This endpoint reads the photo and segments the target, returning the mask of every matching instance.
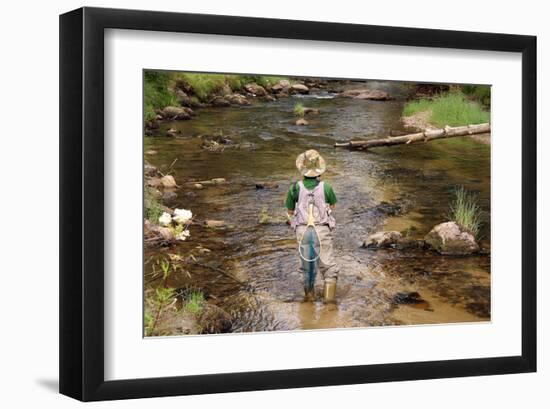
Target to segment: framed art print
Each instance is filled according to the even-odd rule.
[[[83,401],[528,372],[536,371],[536,38],[527,36],[160,12],[83,8],[60,16],[60,155],[61,159],[60,392]]]

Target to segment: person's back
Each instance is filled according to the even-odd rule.
[[[303,180],[292,184],[289,189],[285,203],[290,219],[290,224],[295,231],[298,242],[302,247],[302,240],[308,224],[308,213],[310,204],[314,227],[319,239],[321,248],[319,268],[324,280],[324,287],[325,301],[333,301],[336,288],[336,282],[338,274],[338,268],[333,258],[332,241],[332,232],[335,227],[335,220],[332,214],[332,210],[337,202],[336,196],[330,184],[319,179],[326,168],[325,161],[316,150],[308,150],[297,157],[296,164],[297,168],[303,176]],[[300,271],[304,281],[305,296],[308,301],[315,297],[312,288],[306,285],[305,277],[308,261],[301,256],[300,265]]]

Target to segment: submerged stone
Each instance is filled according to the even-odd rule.
[[[370,235],[363,241],[362,247],[369,248],[385,248],[390,247],[398,242],[402,238],[402,234],[397,231],[382,231]]]

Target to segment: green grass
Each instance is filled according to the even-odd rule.
[[[478,203],[478,197],[473,193],[469,192],[462,186],[455,189],[455,198],[451,204],[450,209],[450,219],[458,224],[463,229],[471,233],[474,237],[478,238],[482,222],[482,211]]]
[[[201,102],[207,102],[217,93],[227,86],[234,92],[238,92],[242,90],[246,84],[254,82],[264,87],[272,86],[285,77],[269,76],[238,75],[236,74],[218,74],[196,73],[153,71],[146,71],[144,75],[144,117],[145,121],[149,121],[155,118],[157,110],[170,105],[179,105],[175,96],[175,90],[178,84],[183,83],[191,88],[190,97],[198,99]]]
[[[171,74],[167,72],[146,71],[144,74],[144,118],[146,122],[154,119],[156,115],[156,110],[172,105],[177,105],[177,101],[174,94],[170,88],[172,81]]]
[[[294,115],[295,115],[299,117],[304,117],[305,113],[305,110],[303,105],[301,102],[297,102],[294,107],[294,111],[293,109]]]
[[[147,186],[144,191],[144,217],[154,224],[159,224],[159,218],[162,214],[164,210],[159,202],[153,195]]]
[[[263,86],[264,88],[272,86],[279,82],[280,80],[287,79],[286,77],[270,76],[250,76],[250,82],[255,82],[259,85]]]
[[[207,102],[212,95],[222,89],[226,83],[226,76],[222,74],[212,74],[190,73],[175,73],[174,76],[175,80],[183,81],[192,87],[193,92],[201,102]]]
[[[431,115],[429,119],[429,123],[440,128],[446,126],[459,126],[463,125],[485,123],[490,121],[490,114],[482,108],[480,104],[474,101],[470,101],[461,91],[455,91],[438,96],[431,100],[423,99],[406,103],[403,112],[403,116],[409,116],[426,111],[431,111]]]
[[[194,314],[198,314],[203,308],[205,300],[204,295],[201,290],[194,290],[187,295],[184,308],[189,312]]]

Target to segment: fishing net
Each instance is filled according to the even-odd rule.
[[[302,269],[305,273],[305,282],[304,286],[306,290],[312,290],[314,286],[315,280],[319,265],[321,250],[321,243],[317,232],[314,226],[308,225],[300,241],[299,247],[299,251],[302,265]]]

